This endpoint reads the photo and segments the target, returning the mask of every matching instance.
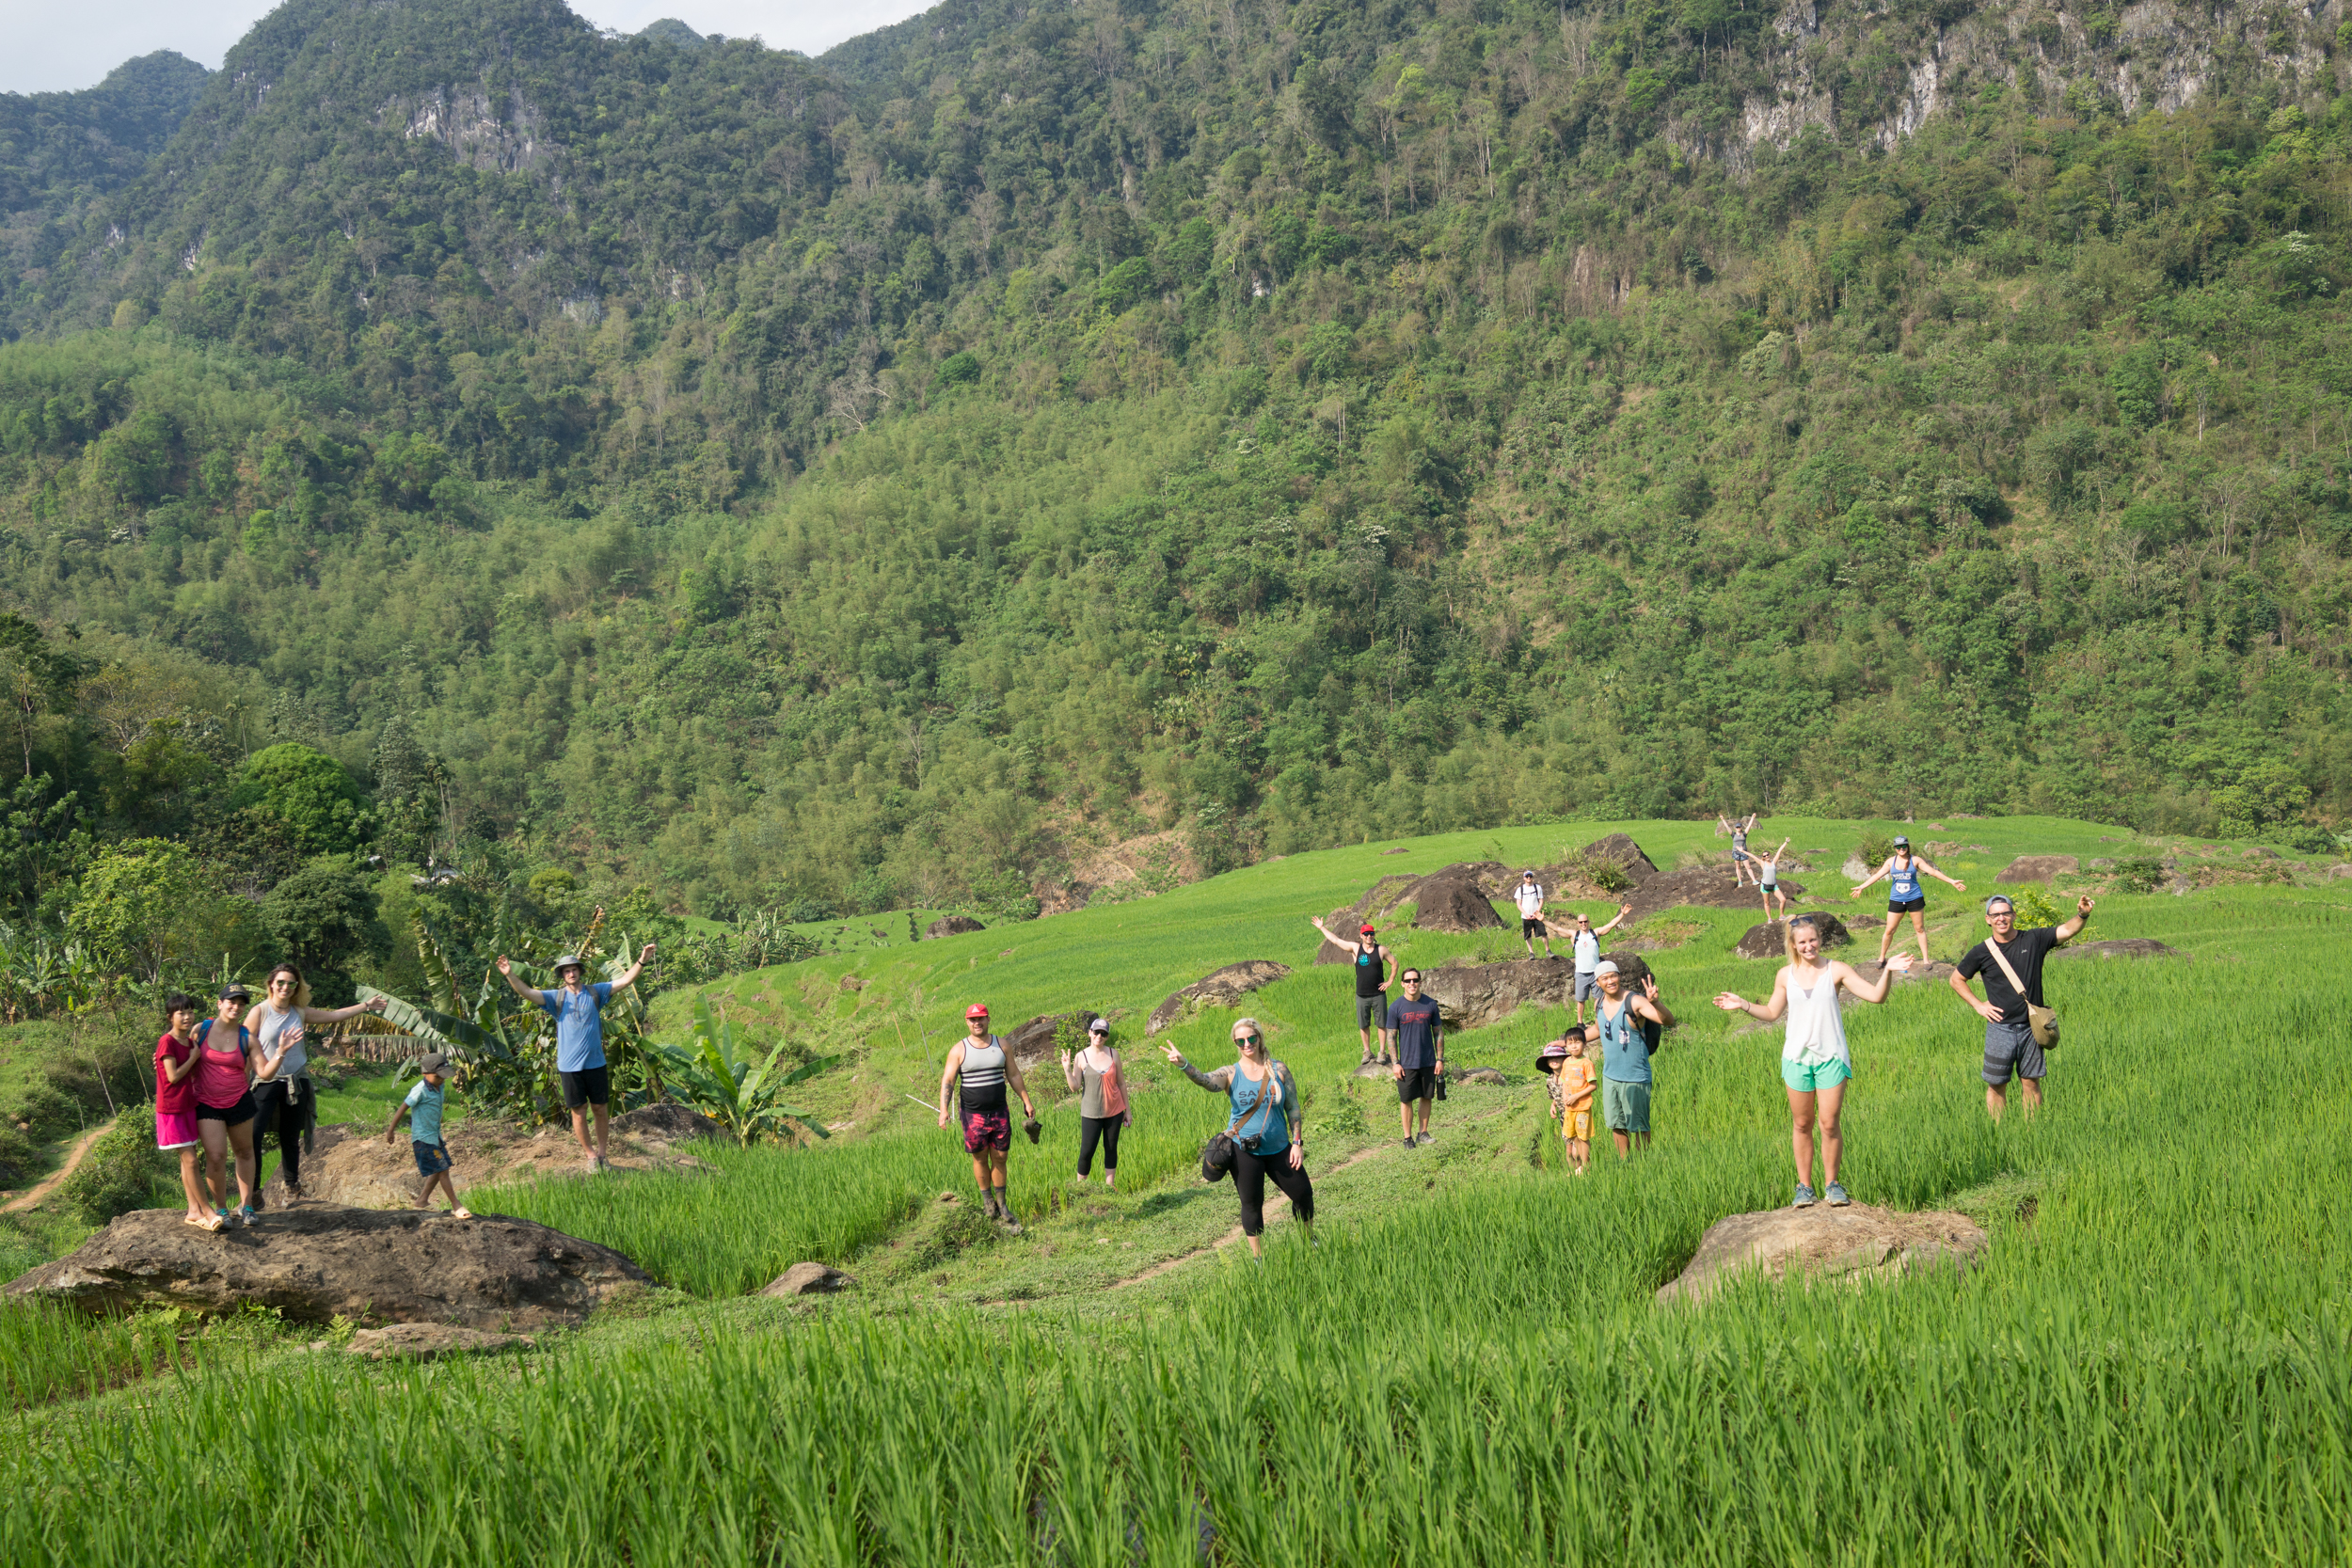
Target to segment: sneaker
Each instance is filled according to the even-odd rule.
[[[1403,1147],[1408,1150],[1416,1147],[1416,1139],[1410,1135],[1406,1135],[1402,1141]]]
[[[1794,1198],[1791,1207],[1797,1209],[1810,1208],[1818,1202],[1817,1194],[1811,1186],[1802,1183],[1796,1186]]]
[[[240,1208],[237,1216],[240,1224],[249,1227],[257,1222],[259,1214],[255,1207],[251,1205],[245,1205]]]
[[[1426,1146],[1434,1142],[1434,1134],[1425,1131],[1418,1135],[1418,1143],[1422,1146]]]
[[[1840,1183],[1833,1181],[1827,1184],[1825,1196],[1826,1201],[1831,1207],[1840,1207],[1849,1206],[1851,1200],[1846,1190]]]

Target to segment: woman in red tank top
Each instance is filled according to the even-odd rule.
[[[195,1075],[198,1130],[206,1152],[207,1178],[216,1214],[224,1220],[246,1225],[255,1216],[252,1203],[258,1172],[253,1139],[257,1107],[251,1089],[247,1033],[241,1019],[251,995],[245,986],[232,982],[221,991],[215,1020],[208,1021],[199,1043]],[[227,1162],[232,1151],[241,1204],[233,1213],[227,1208]]]

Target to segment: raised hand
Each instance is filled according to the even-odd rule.
[[[362,1005],[363,1010],[378,1014],[384,1013],[388,1006],[388,999],[380,995],[367,999]]]
[[[1181,1064],[1184,1061],[1182,1052],[1172,1043],[1168,1043],[1164,1046],[1167,1057],[1170,1062]]]
[[[2076,907],[2078,917],[2087,918],[2095,907],[2095,900],[2087,894],[2078,898]]]
[[[1960,880],[1954,880],[1951,884],[1957,892],[1964,893],[1966,890],[1966,882]]]
[[[656,944],[648,942],[642,950],[639,960],[641,965],[651,961],[656,952]]]
[[[1653,972],[1645,974],[1642,983],[1643,992],[1646,999],[1655,1001],[1661,992]]]
[[[501,955],[495,960],[495,966],[501,974],[511,977],[512,968],[511,960],[506,957]]]
[[[1713,1003],[1719,1009],[1730,1012],[1745,1012],[1748,1006],[1744,1000],[1734,993],[1726,991],[1717,994],[1713,999]]]

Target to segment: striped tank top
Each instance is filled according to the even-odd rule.
[[[966,1115],[1007,1112],[1006,1085],[1007,1054],[1000,1038],[992,1035],[984,1042],[966,1039],[959,1079],[960,1106]]]

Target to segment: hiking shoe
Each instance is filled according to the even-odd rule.
[[[1416,1147],[1416,1139],[1408,1134],[1404,1137],[1402,1141],[1404,1148],[1410,1149]]]
[[[1838,1182],[1833,1181],[1827,1184],[1825,1198],[1829,1206],[1839,1207],[1849,1206],[1851,1200],[1845,1188]]]
[[[255,1207],[249,1204],[241,1206],[236,1214],[240,1225],[250,1227],[257,1222],[259,1214]]]
[[[1425,1131],[1418,1135],[1418,1143],[1422,1146],[1426,1146],[1434,1142],[1434,1134]]]
[[[1801,1183],[1796,1186],[1794,1198],[1791,1207],[1797,1209],[1810,1208],[1819,1201],[1814,1189],[1809,1185]]]

